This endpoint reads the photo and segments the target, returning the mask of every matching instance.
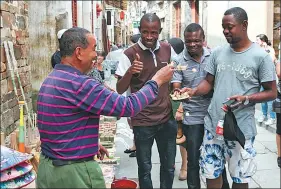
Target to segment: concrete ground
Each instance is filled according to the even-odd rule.
[[[257,126],[258,131],[258,135],[256,136],[255,147],[257,151],[256,161],[258,166],[256,174],[253,176],[249,185],[250,188],[280,188],[280,169],[277,165],[277,151],[275,139],[275,134],[262,126]],[[120,178],[125,177],[133,179],[137,179],[137,165],[136,158],[130,158],[127,154],[123,153],[127,146],[132,146],[132,134],[129,134],[130,130],[125,117],[118,122],[118,128],[123,130],[117,133],[116,150],[116,156],[120,157],[120,165],[117,167],[116,178]],[[160,163],[157,148],[154,142],[152,150],[152,163],[153,165],[151,174],[152,174],[153,185],[156,189],[160,186],[159,175]],[[187,188],[186,181],[179,181],[178,177],[181,165],[181,157],[178,148],[176,159],[176,168],[174,181],[173,188]],[[201,184],[202,188],[206,188],[205,180],[202,176],[201,180]],[[228,174],[230,184],[232,183],[231,179]],[[127,131],[123,132],[125,128]]]

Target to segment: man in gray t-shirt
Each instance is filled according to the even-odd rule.
[[[207,115],[204,120],[205,133],[201,149],[201,154],[199,162],[203,174],[207,179],[207,188],[221,188],[222,183],[221,174],[224,167],[224,163],[228,160],[228,168],[233,181],[233,188],[248,188],[248,183],[251,176],[255,173],[256,165],[254,158],[256,154],[253,144],[256,133],[256,128],[254,119],[255,107],[255,103],[258,103],[275,99],[277,94],[276,90],[275,71],[274,65],[268,54],[255,44],[249,40],[247,33],[248,20],[247,13],[241,7],[234,7],[225,12],[222,21],[223,32],[227,41],[229,44],[216,49],[211,55],[210,62],[205,69],[208,72],[206,78],[200,83],[198,87],[191,89],[182,89],[181,93],[187,91],[191,97],[206,94],[213,88],[214,92],[208,111]],[[221,109],[224,103],[228,98],[237,100],[243,104],[233,111],[239,127],[245,136],[246,140],[244,148],[236,141],[220,140],[216,135],[216,127],[219,120],[223,120],[225,112]],[[260,86],[263,86],[264,91],[260,92]]]

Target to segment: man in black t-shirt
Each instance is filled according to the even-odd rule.
[[[54,68],[57,63],[58,65],[61,61],[61,56],[59,48],[57,51],[56,49],[56,52],[52,55],[51,60],[52,67]],[[60,40],[63,34],[67,29],[61,29],[63,30],[59,30],[57,34],[58,40],[60,44]]]

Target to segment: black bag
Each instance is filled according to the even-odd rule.
[[[237,123],[234,113],[230,110],[226,113],[224,120],[224,129],[223,136],[224,134],[224,139],[232,141],[238,141],[240,145],[244,148],[245,143],[245,139],[246,140],[244,135],[238,126]]]

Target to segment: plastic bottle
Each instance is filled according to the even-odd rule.
[[[223,130],[224,120],[219,120],[216,127],[216,138],[219,140],[224,140],[223,134]]]

